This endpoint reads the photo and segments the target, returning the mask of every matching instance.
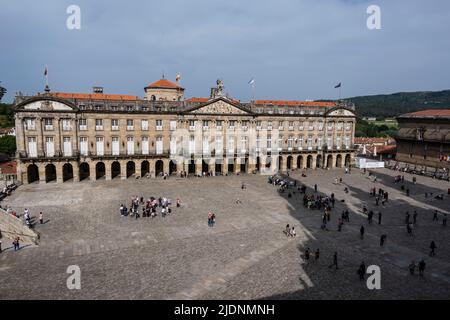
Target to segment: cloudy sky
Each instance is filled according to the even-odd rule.
[[[160,78],[163,72],[171,80],[180,71],[187,96],[208,96],[210,87],[214,85],[217,78],[223,79],[227,92],[233,97],[244,100],[251,99],[251,89],[247,82],[254,76],[256,80],[256,97],[262,99],[304,99],[337,98],[336,84],[342,81],[342,96],[350,96],[405,91],[450,89],[450,0],[319,0],[169,0],[136,0],[130,1],[66,0],[0,0],[0,82],[9,91],[3,101],[12,101],[15,92],[34,93],[42,90],[44,85],[43,66],[48,65],[50,86],[53,91],[90,92],[93,85],[104,86],[107,93],[133,94],[143,96],[143,88],[149,83]],[[81,30],[70,30],[66,27],[67,7],[73,3],[81,8]],[[366,22],[368,5],[377,4],[381,9],[381,30],[368,30]]]

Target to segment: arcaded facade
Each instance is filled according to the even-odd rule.
[[[210,174],[267,173],[307,168],[331,168],[351,165],[354,155],[354,142],[355,121],[354,106],[338,102],[260,100],[244,103],[226,96],[221,80],[211,91],[209,98],[184,98],[184,89],[177,83],[162,79],[145,87],[145,98],[141,99],[136,96],[105,94],[97,88],[94,94],[53,93],[49,91],[35,96],[17,96],[15,103],[15,118],[17,142],[17,163],[18,179],[25,183],[58,181],[57,182],[122,178],[153,177],[165,174],[178,175],[182,172],[199,175],[206,172]]]

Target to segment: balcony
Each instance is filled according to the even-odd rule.
[[[271,131],[272,130],[272,126],[268,126],[267,129],[267,130]]]
[[[119,129],[119,127],[114,125],[114,126],[111,127],[111,130],[114,131],[118,131]]]
[[[189,130],[191,131],[195,131],[195,126],[189,126]]]
[[[303,131],[304,129],[303,125],[302,127],[301,125],[299,128],[300,131]]]
[[[157,125],[156,127],[156,131],[162,131],[163,129],[162,125]]]
[[[49,131],[54,129],[53,126],[54,125],[45,125],[44,128],[44,130]]]
[[[80,131],[86,131],[87,129],[87,125],[80,125],[79,128]]]
[[[126,129],[127,131],[131,131],[134,130],[134,126],[130,125],[127,125]]]
[[[95,130],[99,131],[103,130],[103,126],[101,125],[96,125],[95,128]]]

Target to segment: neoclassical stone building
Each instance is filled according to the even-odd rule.
[[[354,106],[338,102],[260,100],[244,103],[228,97],[220,80],[212,90],[209,98],[184,98],[184,89],[177,83],[162,79],[145,87],[145,98],[141,99],[136,96],[111,94],[104,94],[102,88],[96,87],[93,94],[80,94],[51,92],[47,87],[45,93],[32,96],[17,95],[15,103],[15,119],[17,142],[17,163],[18,179],[25,183],[55,181],[59,182],[137,177],[154,177],[164,173],[177,174],[184,171],[190,174],[201,174],[206,171],[215,174],[248,173],[269,173],[306,168],[330,168],[347,166],[352,163],[354,155],[353,145],[355,125]]]

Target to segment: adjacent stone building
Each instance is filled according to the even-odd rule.
[[[166,79],[161,79],[145,87],[145,99],[129,95],[104,94],[102,88],[96,87],[93,94],[62,93],[52,92],[47,88],[45,93],[32,96],[17,95],[15,103],[15,118],[17,141],[17,165],[18,179],[25,183],[54,181],[58,182],[136,177],[153,177],[164,174],[179,174],[184,171],[189,174],[268,173],[304,168],[341,167],[351,165],[354,156],[355,106],[339,102],[260,100],[243,103],[226,95],[221,80],[211,91],[209,98],[184,98],[184,88]]]
[[[396,160],[399,161],[422,166],[448,170],[450,167],[450,109],[430,109],[401,115],[397,119],[399,126],[398,134],[396,138],[397,148]]]

